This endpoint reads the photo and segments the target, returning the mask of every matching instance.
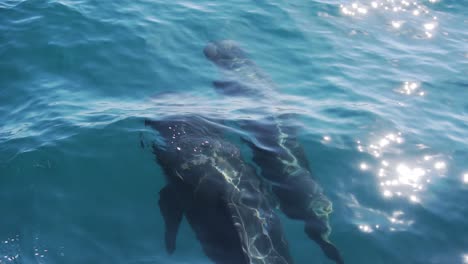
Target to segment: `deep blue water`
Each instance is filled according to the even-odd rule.
[[[277,110],[296,114],[300,139],[318,181],[333,204],[331,239],[341,250],[346,263],[468,263],[468,4],[465,0],[399,1],[394,0],[250,1],[98,1],[94,0],[24,1],[1,0],[0,9],[0,263],[209,263],[189,226],[183,222],[175,254],[170,256],[164,251],[162,219],[157,206],[158,192],[164,184],[163,175],[152,154],[139,146],[140,137],[150,134],[142,120],[174,114],[198,114],[232,120],[244,118],[245,109],[258,107],[256,100],[227,100],[213,91],[212,81],[221,78],[215,66],[203,56],[203,47],[211,40],[230,39],[237,41],[272,80],[279,94]],[[280,216],[296,263],[329,263],[315,244],[306,238],[302,223]]]

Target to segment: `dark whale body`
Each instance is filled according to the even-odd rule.
[[[205,56],[217,66],[224,75],[224,80],[213,82],[214,87],[221,93],[231,96],[239,96],[250,97],[254,96],[260,107],[264,109],[265,120],[246,120],[239,123],[240,127],[253,137],[244,139],[252,149],[254,162],[261,168],[261,175],[272,183],[272,190],[280,205],[281,210],[290,218],[305,221],[305,233],[319,245],[326,256],[339,264],[344,263],[339,251],[328,239],[331,229],[328,222],[328,216],[332,211],[332,204],[322,191],[321,187],[316,183],[311,174],[309,163],[306,158],[304,150],[297,140],[296,128],[286,124],[292,123],[289,115],[275,115],[274,105],[279,95],[275,94],[274,85],[269,79],[234,41],[228,40],[222,41],[209,43],[204,50]]]
[[[181,221],[184,215],[201,243],[204,253],[216,264],[293,264],[280,222],[262,188],[261,182],[255,173],[254,168],[244,162],[237,147],[223,139],[222,131],[212,121],[196,116],[178,116],[159,120],[146,120],[145,124],[156,130],[162,140],[153,144],[153,151],[167,178],[167,184],[160,192],[159,206],[165,222],[165,238],[166,248],[169,253],[175,252],[176,236]]]

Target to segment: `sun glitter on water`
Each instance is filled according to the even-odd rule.
[[[463,182],[464,184],[468,184],[468,173],[465,173],[463,176]]]
[[[364,233],[370,234],[379,231],[387,231],[392,232],[403,231],[407,230],[410,226],[414,224],[414,220],[410,219],[403,210],[394,210],[390,212],[387,212],[373,208],[369,208],[360,204],[354,195],[350,195],[348,198],[351,202],[347,205],[353,208],[354,216],[356,220],[356,226],[358,230]]]
[[[437,16],[434,16],[428,7],[419,1],[408,1],[402,0],[398,1],[394,0],[381,0],[379,1],[357,1],[340,5],[341,13],[347,16],[363,18],[367,16],[375,15],[386,19],[388,24],[392,30],[403,34],[407,34],[409,33],[419,38],[424,38],[428,39],[433,37],[435,31],[438,26],[438,20]],[[439,1],[431,0],[430,3],[435,3]]]
[[[420,83],[416,82],[413,82],[405,81],[401,87],[397,89],[396,88],[396,92],[406,95],[416,95],[423,96],[425,95],[425,91],[422,90],[421,87]]]
[[[397,198],[403,198],[412,203],[420,203],[422,198],[422,194],[427,190],[427,186],[432,183],[435,176],[444,176],[448,165],[439,155],[433,155],[427,154],[417,157],[404,157],[404,153],[400,151],[386,151],[391,148],[398,149],[398,145],[404,144],[404,140],[401,133],[389,133],[377,139],[372,143],[367,146],[363,146],[359,141],[357,148],[361,152],[365,151],[374,156],[377,161],[378,166],[371,168],[365,161],[361,162],[359,166],[361,170],[369,170],[375,174],[377,183],[382,196],[388,199]],[[393,153],[400,153],[396,155]]]

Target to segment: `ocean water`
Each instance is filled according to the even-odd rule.
[[[215,93],[211,82],[223,77],[201,52],[209,40],[234,39],[271,79],[278,94],[278,112],[294,113],[300,139],[317,180],[333,203],[331,239],[340,250],[346,263],[468,263],[468,2],[461,0],[398,0],[245,1],[177,1],[0,0],[0,263],[209,263],[187,222],[182,223],[175,254],[167,255],[163,241],[163,223],[157,204],[158,192],[164,185],[164,177],[151,152],[140,147],[140,140],[152,135],[142,121],[174,114],[196,114],[234,121],[244,118],[245,110],[260,107],[255,99],[227,99]],[[303,232],[303,224],[280,216],[296,263],[331,263]]]

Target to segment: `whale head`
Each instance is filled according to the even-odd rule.
[[[223,41],[212,42],[208,43],[204,49],[204,53],[207,58],[219,67],[228,70],[234,70],[249,62],[245,53],[235,41],[229,40],[221,40]]]

